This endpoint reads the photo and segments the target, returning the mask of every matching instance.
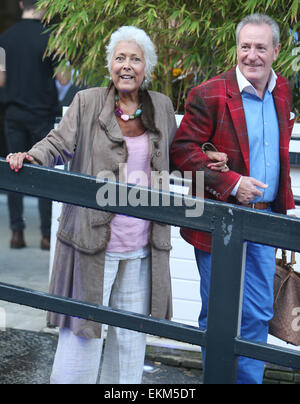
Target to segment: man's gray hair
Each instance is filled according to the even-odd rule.
[[[144,89],[152,79],[152,73],[157,63],[157,56],[154,45],[152,41],[145,31],[141,29],[134,26],[122,26],[116,31],[111,35],[110,41],[106,48],[106,56],[107,68],[111,74],[113,56],[116,45],[121,41],[135,41],[141,48],[143,52],[145,61],[145,79],[142,85]]]
[[[241,21],[238,25],[236,31],[236,37],[237,45],[239,42],[239,38],[240,32],[245,25],[250,24],[259,25],[266,24],[270,26],[272,32],[273,38],[273,43],[274,49],[280,42],[280,30],[279,26],[275,20],[268,16],[263,14],[256,13],[245,17]]]

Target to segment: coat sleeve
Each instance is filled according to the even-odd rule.
[[[169,98],[168,100],[168,116],[170,116],[170,118],[168,122],[168,127],[169,141],[169,145],[171,145],[174,138],[177,130],[177,126],[175,114],[173,105],[171,100]]]
[[[187,99],[186,106],[186,112],[172,144],[171,149],[171,158],[174,165],[182,171],[191,171],[195,173],[198,171],[204,171],[205,185],[206,192],[211,193],[211,196],[222,201],[226,201],[234,187],[240,179],[241,175],[231,170],[225,173],[217,172],[207,168],[207,164],[212,161],[202,151],[202,145],[206,142],[211,141],[216,129],[215,129],[217,118],[215,114],[215,108],[211,108],[211,100],[208,108],[205,96],[205,89],[200,86],[191,90]]]
[[[80,93],[77,93],[71,105],[68,109],[57,128],[53,129],[44,139],[34,145],[28,152],[35,160],[40,165],[52,167],[65,164],[72,159],[75,151],[80,125],[81,117],[84,107],[84,100]]]

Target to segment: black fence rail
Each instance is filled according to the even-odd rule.
[[[295,204],[299,206],[300,204],[300,196],[294,196]]]
[[[244,356],[300,370],[300,352],[267,344],[248,341],[240,337],[241,308],[244,272],[245,251],[246,243],[250,241],[296,251],[300,251],[300,219],[262,212],[208,200],[204,202],[199,199],[172,193],[168,194],[170,202],[168,206],[162,203],[157,206],[150,206],[153,199],[162,201],[166,193],[139,187],[140,191],[149,202],[148,206],[113,206],[99,207],[96,200],[96,194],[102,186],[122,194],[129,194],[133,186],[106,181],[100,182],[96,178],[59,170],[27,165],[17,174],[12,172],[5,160],[0,159],[0,189],[53,200],[85,207],[119,213],[177,226],[182,226],[211,233],[213,237],[211,281],[207,330],[201,330],[195,327],[136,314],[111,309],[107,307],[95,305],[6,284],[0,282],[0,300],[79,317],[102,323],[202,346],[206,348],[204,384],[236,384],[237,366],[237,356]],[[199,217],[188,217],[187,212],[192,207],[200,210],[204,203],[204,213]]]

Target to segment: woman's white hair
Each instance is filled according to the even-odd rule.
[[[121,41],[135,41],[141,48],[143,52],[145,61],[145,79],[143,82],[142,87],[144,88],[151,82],[152,78],[152,73],[157,63],[157,57],[154,44],[148,35],[141,29],[134,26],[122,26],[116,31],[111,35],[109,44],[106,47],[106,54],[107,68],[111,74],[113,56],[116,45]]]

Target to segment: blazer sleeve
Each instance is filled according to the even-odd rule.
[[[68,109],[57,128],[53,129],[44,139],[34,145],[28,152],[29,155],[33,157],[38,164],[44,166],[53,167],[56,165],[62,165],[67,163],[73,156],[76,149],[76,145],[79,131],[81,118],[84,107],[84,97],[81,97],[80,93],[77,93],[71,105]]]
[[[209,106],[205,97],[205,87],[200,86],[191,90],[187,99],[186,106],[186,112],[172,144],[171,149],[171,158],[174,165],[182,171],[191,171],[195,173],[198,171],[204,171],[205,185],[206,192],[211,193],[212,197],[226,202],[231,192],[239,180],[242,175],[230,170],[225,173],[218,172],[208,169],[206,165],[212,161],[202,151],[202,146],[205,142],[212,141],[216,129],[217,113],[217,95],[216,98],[216,104],[214,107],[211,99]]]

